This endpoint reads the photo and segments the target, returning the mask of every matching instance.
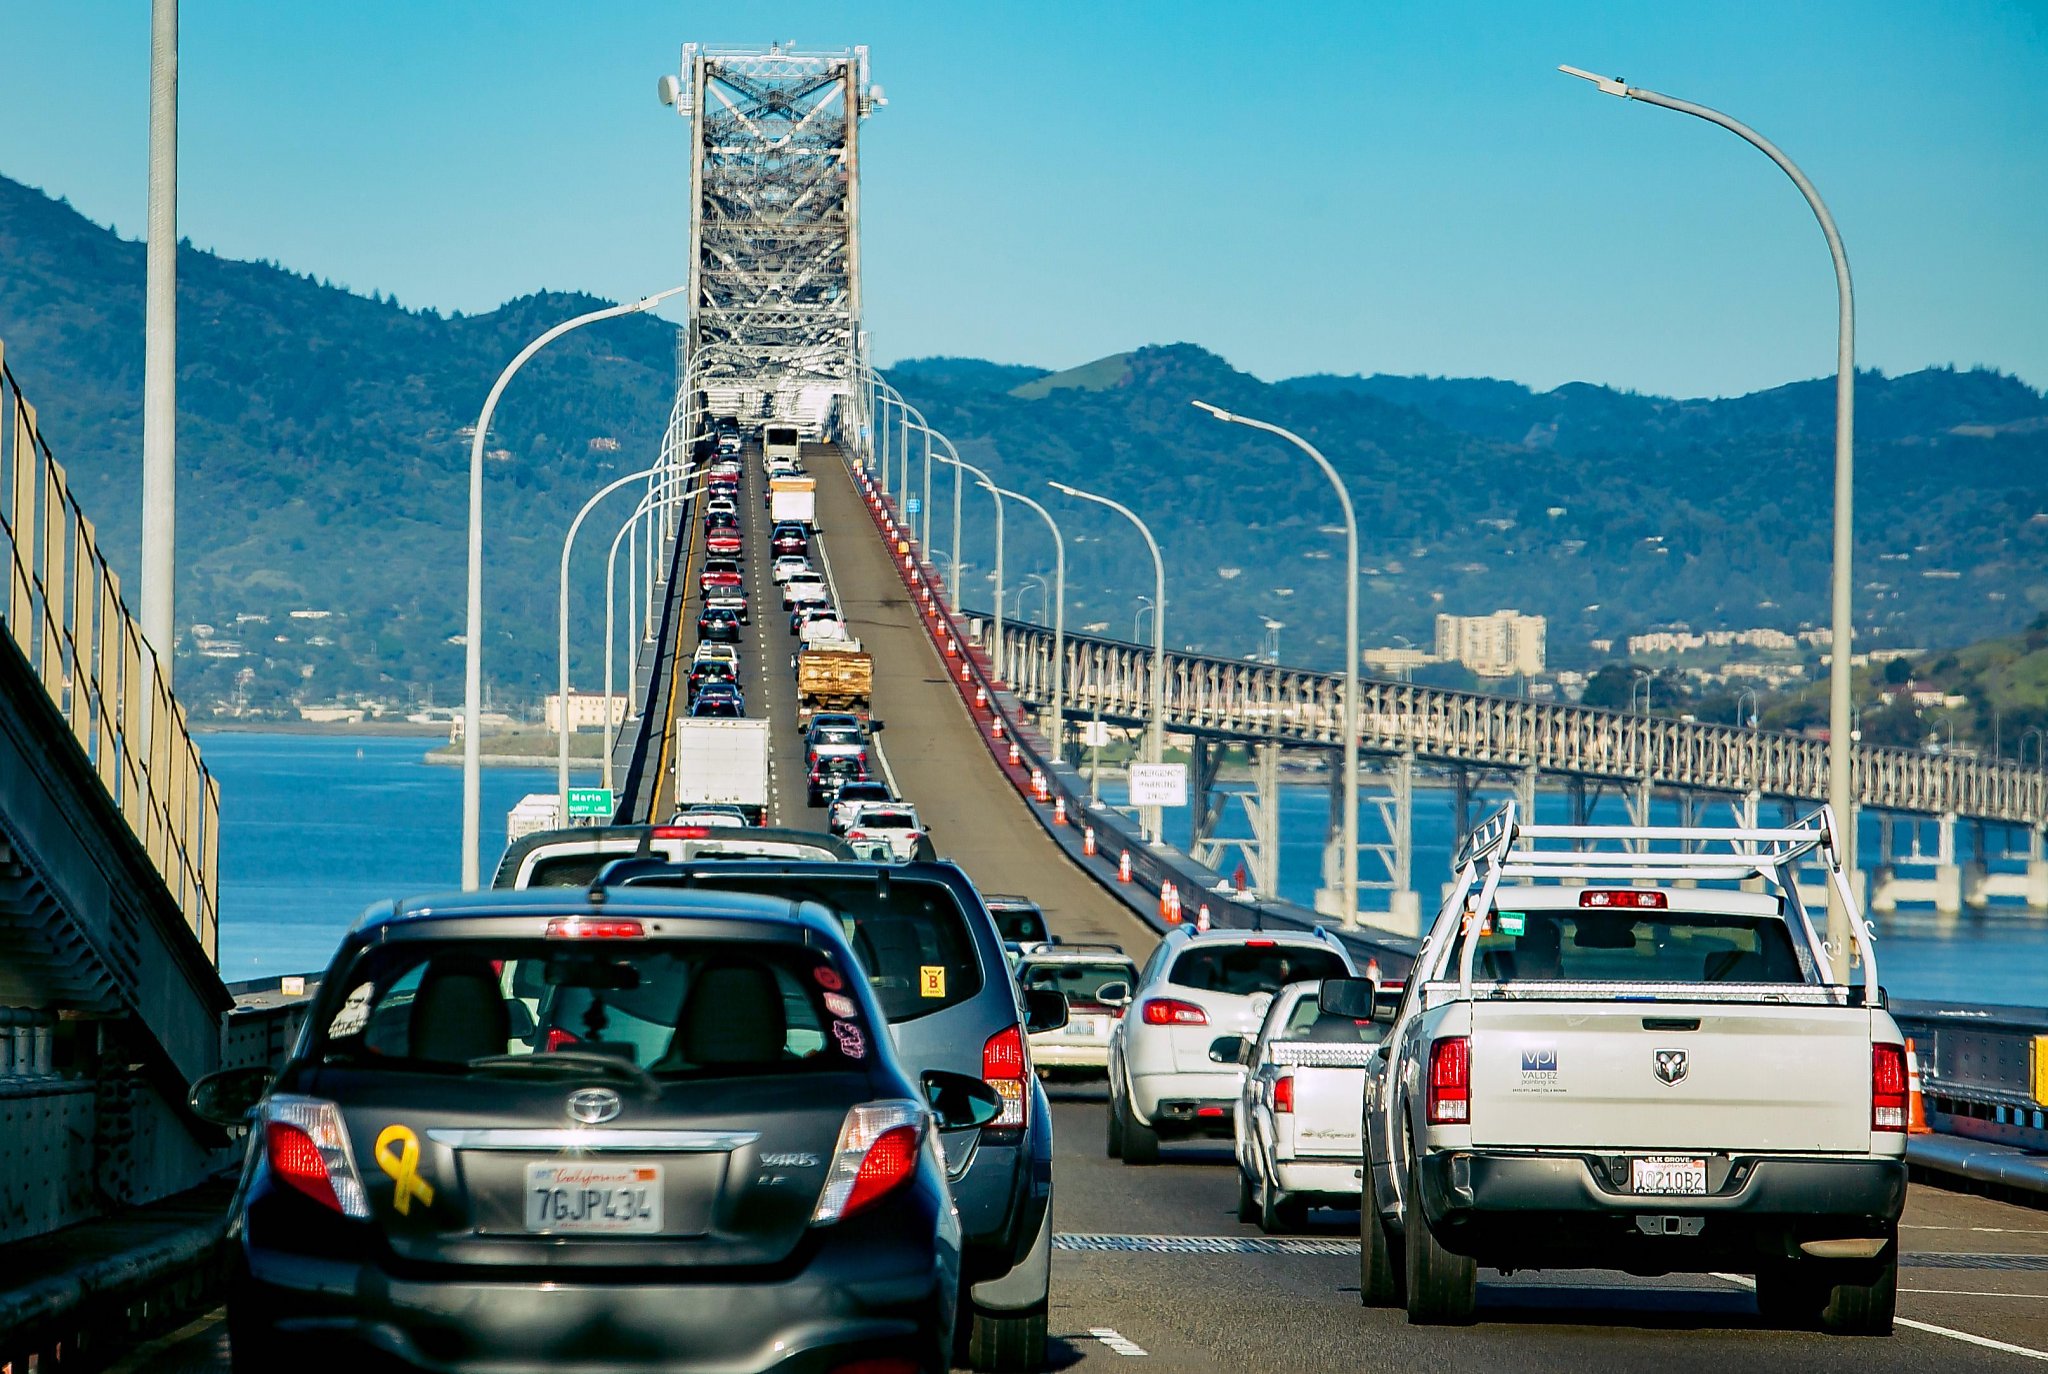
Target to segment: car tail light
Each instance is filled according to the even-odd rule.
[[[1273,1111],[1277,1114],[1290,1114],[1294,1113],[1295,1091],[1295,1079],[1289,1074],[1278,1078],[1273,1082],[1272,1099]]]
[[[1625,889],[1621,890],[1583,890],[1579,897],[1579,906],[1583,908],[1612,908],[1667,909],[1667,894],[1658,890]]]
[[[828,1224],[853,1216],[909,1178],[915,1169],[927,1115],[926,1109],[910,1101],[885,1101],[859,1105],[850,1110],[841,1128],[827,1178],[811,1220],[813,1224]]]
[[[605,939],[643,939],[646,933],[642,921],[627,919],[569,917],[550,920],[544,934],[549,939],[578,940]]]
[[[579,1038],[572,1032],[559,1027],[547,1029],[545,1034],[543,1052],[553,1053],[579,1043]]]
[[[344,1216],[362,1220],[370,1216],[365,1191],[354,1165],[338,1107],[328,1100],[278,1093],[264,1103],[262,1120],[268,1166],[281,1183]]]
[[[1269,939],[1255,939],[1244,941],[1244,948],[1270,948],[1277,947],[1277,941]]]
[[[984,1046],[982,1076],[1002,1099],[1002,1111],[989,1125],[994,1128],[1020,1128],[1026,1123],[1026,1095],[1025,1084],[1027,1069],[1023,1038],[1019,1027],[1011,1026],[990,1037]]]
[[[1144,1002],[1141,1007],[1141,1018],[1146,1025],[1206,1025],[1208,1021],[1205,1011],[1197,1005],[1172,998],[1153,998]]]
[[[710,837],[710,828],[705,826],[687,825],[655,826],[650,834],[656,839],[700,839]]]
[[[1907,1124],[1908,1090],[1905,1050],[1901,1044],[1880,1043],[1872,1045],[1871,1096],[1872,1105],[1871,1130],[1881,1132],[1904,1132]]]
[[[1458,1036],[1437,1039],[1431,1044],[1427,1101],[1427,1122],[1432,1125],[1462,1125],[1470,1122],[1470,1037]]]

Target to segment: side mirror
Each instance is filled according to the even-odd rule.
[[[872,719],[867,724],[867,731],[871,734],[879,734],[885,729],[885,722],[878,719]]]
[[[1104,1005],[1111,1006],[1127,1006],[1131,999],[1132,991],[1128,982],[1123,980],[1112,980],[1101,985],[1096,991],[1095,1000]]]
[[[1374,981],[1366,978],[1323,979],[1318,992],[1318,1007],[1324,1014],[1362,1021],[1387,1020],[1379,1012],[1376,1002]]]
[[[1051,989],[1032,989],[1025,992],[1027,1014],[1026,1029],[1028,1033],[1034,1034],[1057,1029],[1067,1024],[1069,1017],[1068,1003],[1064,994]]]
[[[1212,1041],[1208,1050],[1208,1057],[1212,1062],[1228,1064],[1244,1064],[1247,1060],[1252,1047],[1252,1041],[1243,1035],[1223,1035]]]
[[[257,1066],[220,1070],[202,1077],[192,1084],[186,1101],[190,1110],[201,1119],[220,1126],[238,1126],[244,1124],[249,1113],[268,1090],[274,1074],[269,1068]]]
[[[942,1130],[961,1130],[985,1126],[999,1117],[1003,1108],[1003,1100],[986,1082],[970,1076],[939,1070],[929,1070],[922,1075],[920,1083]]]

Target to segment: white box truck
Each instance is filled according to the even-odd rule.
[[[685,718],[676,724],[675,800],[678,812],[695,805],[737,806],[746,813],[750,824],[763,824],[769,797],[770,722],[762,719]]]
[[[816,499],[816,479],[809,477],[775,477],[770,481],[770,516],[773,523],[797,522],[809,528],[815,527]]]
[[[762,436],[764,462],[772,462],[779,458],[787,458],[794,461],[801,459],[801,431],[798,426],[779,423],[771,423],[763,427]]]

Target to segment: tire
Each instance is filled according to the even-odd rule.
[[[1160,1152],[1160,1141],[1156,1131],[1138,1120],[1127,1099],[1123,1099],[1118,1109],[1120,1114],[1119,1134],[1122,1146],[1121,1157],[1126,1165],[1148,1166],[1158,1163]]]
[[[1042,1308],[1020,1312],[995,1312],[974,1308],[971,1313],[967,1345],[967,1363],[975,1371],[1035,1371],[1045,1367],[1048,1324],[1048,1311]]]
[[[1833,1335],[1856,1336],[1891,1336],[1893,1328],[1898,1287],[1898,1251],[1895,1239],[1886,1249],[1875,1272],[1868,1275],[1869,1283],[1823,1282],[1818,1291],[1824,1300],[1819,1316],[1822,1330]]]
[[[1257,1189],[1258,1209],[1257,1222],[1262,1233],[1270,1235],[1284,1235],[1301,1229],[1306,1210],[1299,1201],[1282,1192],[1276,1182],[1262,1178]]]
[[[1106,1156],[1111,1159],[1121,1159],[1123,1152],[1122,1119],[1120,1105],[1113,1088],[1108,1095],[1106,1114]]]
[[[1238,1199],[1236,1212],[1237,1220],[1242,1223],[1253,1223],[1258,1219],[1259,1211],[1251,1179],[1240,1162],[1238,1169]]]
[[[1360,1287],[1361,1301],[1364,1306],[1377,1308],[1404,1307],[1406,1302],[1405,1248],[1390,1234],[1380,1207],[1372,1163],[1368,1156],[1364,1161],[1361,1207]]]
[[[1447,1251],[1436,1239],[1424,1214],[1419,1166],[1411,1146],[1408,1203],[1405,1228],[1406,1310],[1410,1325],[1470,1325],[1476,1317],[1476,1261]]]

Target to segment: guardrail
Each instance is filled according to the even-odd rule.
[[[36,411],[22,393],[0,345],[0,544],[6,548],[8,577],[3,616],[10,636],[168,889],[209,960],[217,960],[219,790],[189,732],[184,714],[138,624],[122,601],[119,582],[37,425]]]
[[[1891,1011],[1906,1035],[1913,1038],[1923,1081],[1923,1095],[1930,1127],[1937,1131],[2031,1150],[2048,1150],[2048,1009],[2008,1007],[1971,1008],[1907,1001],[1893,1004]]]

